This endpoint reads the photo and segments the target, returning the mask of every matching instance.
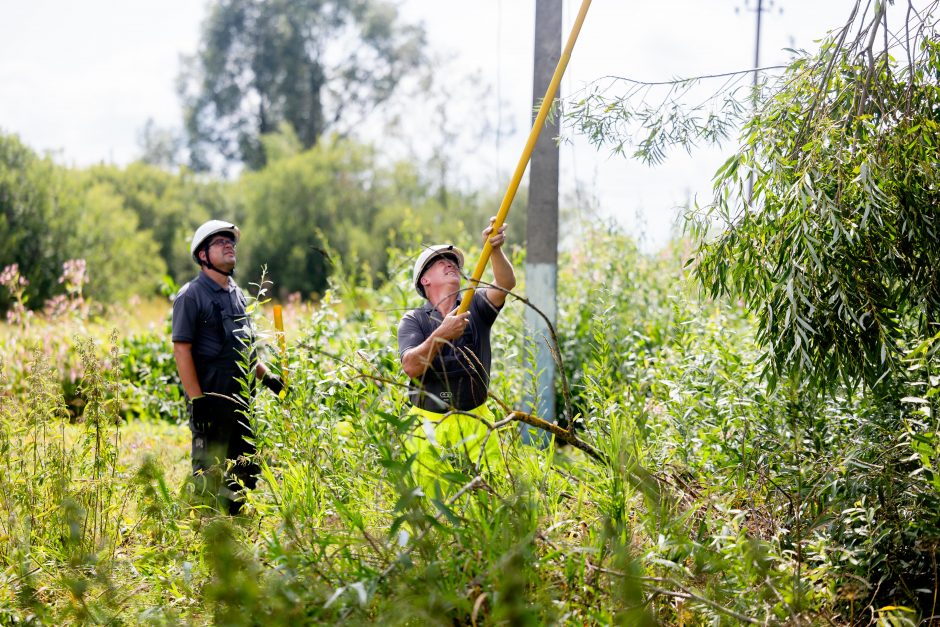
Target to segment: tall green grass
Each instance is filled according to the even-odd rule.
[[[317,307],[287,306],[290,393],[283,402],[262,390],[249,408],[262,470],[260,486],[248,495],[245,515],[231,518],[196,505],[188,480],[188,432],[179,423],[179,392],[128,375],[128,362],[165,365],[171,347],[164,332],[74,342],[83,373],[77,389],[83,412],[68,412],[59,374],[37,346],[24,363],[2,362],[0,504],[0,622],[229,625],[366,624],[914,624],[932,614],[937,521],[937,428],[929,410],[935,402],[934,344],[911,348],[911,395],[886,406],[854,390],[823,396],[794,381],[768,388],[750,314],[735,304],[702,299],[684,280],[681,250],[648,257],[616,231],[585,233],[584,247],[563,257],[559,282],[559,353],[571,387],[569,433],[598,453],[596,458],[573,446],[526,447],[518,441],[517,421],[503,408],[520,406],[528,379],[520,302],[510,302],[494,330],[493,408],[506,424],[497,435],[507,468],[492,474],[471,465],[419,478],[404,441],[416,426],[408,417],[394,336],[398,319],[410,302],[406,272],[381,288],[338,282]],[[256,307],[262,343],[274,344],[260,301]]]

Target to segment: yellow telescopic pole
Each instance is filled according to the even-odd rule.
[[[281,377],[285,389],[281,391],[280,396],[283,397],[286,393],[288,382],[288,362],[286,348],[286,339],[284,329],[281,305],[274,305],[274,321],[276,332],[276,336],[280,351],[281,357]]]
[[[566,68],[589,7],[592,0],[583,0],[578,14],[539,109],[527,142],[502,201],[493,226],[494,233],[501,227],[505,220],[544,124],[556,95],[562,76]],[[471,277],[470,284],[463,297],[458,313],[465,313],[469,308],[471,300],[488,262],[492,251],[491,243],[487,240]]]

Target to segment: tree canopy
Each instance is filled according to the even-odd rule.
[[[413,262],[407,255],[434,241],[448,238],[462,245],[478,245],[478,229],[494,211],[498,199],[478,192],[450,192],[445,208],[432,177],[426,177],[412,161],[391,161],[373,146],[331,136],[308,150],[299,149],[293,132],[267,134],[263,139],[270,158],[261,170],[245,172],[235,181],[207,179],[183,168],[174,173],[140,161],[125,167],[101,165],[78,169],[61,166],[25,147],[16,136],[0,134],[0,234],[6,245],[0,252],[0,270],[16,263],[26,284],[27,308],[39,308],[63,289],[59,279],[65,262],[74,258],[87,260],[87,295],[102,304],[157,292],[167,274],[178,285],[192,278],[198,270],[188,251],[192,234],[199,224],[211,218],[230,219],[240,225],[244,235],[239,248],[239,280],[244,286],[259,280],[264,266],[280,297],[296,291],[305,296],[326,291],[331,277],[354,283],[385,282]],[[510,221],[512,233],[524,233],[524,212],[516,212]],[[0,314],[14,303],[6,289],[0,289]],[[396,251],[394,264],[389,268],[389,250]]]
[[[83,258],[92,277],[85,294],[103,303],[140,293],[152,292],[167,270],[158,253],[159,248],[148,228],[142,227],[135,212],[114,188],[86,172],[58,167],[47,157],[42,159],[21,143],[17,137],[0,135],[0,238],[4,243],[0,255],[0,268],[16,263],[26,282],[26,295],[31,301],[29,307],[39,307],[62,289],[59,279],[66,261]],[[11,301],[4,289],[0,295],[0,309],[6,309]]]
[[[403,78],[424,62],[424,32],[421,26],[403,23],[393,3],[383,0],[219,0],[211,6],[197,54],[185,60],[179,81],[192,168],[205,171],[223,163],[239,162],[254,170],[264,165],[267,159],[261,137],[288,122],[305,149],[313,146],[326,130],[347,131],[366,113],[390,97]]]

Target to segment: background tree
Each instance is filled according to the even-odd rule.
[[[189,247],[192,235],[199,224],[211,218],[236,219],[235,207],[229,198],[227,182],[203,180],[186,169],[171,173],[142,162],[135,162],[125,168],[101,165],[89,168],[86,175],[89,180],[108,189],[110,193],[120,198],[123,206],[135,214],[139,229],[148,232],[174,281],[180,284],[192,278],[197,269],[189,254]]]
[[[384,0],[221,0],[213,4],[203,28],[202,44],[197,54],[185,60],[179,81],[192,168],[205,171],[223,163],[240,162],[254,170],[265,164],[266,158],[261,136],[276,131],[281,123],[289,123],[304,148],[312,147],[326,130],[348,130],[360,117],[388,98],[404,76],[423,63],[424,35],[423,27],[401,23],[394,5]]]
[[[61,244],[61,260],[79,258],[85,259],[89,281],[86,294],[103,304],[123,301],[133,295],[146,295],[156,293],[166,273],[166,266],[159,254],[159,246],[149,230],[140,229],[137,215],[125,206],[124,199],[106,185],[96,183],[82,172],[67,172],[68,185],[76,187],[62,196],[69,201],[60,207],[54,223]],[[56,270],[61,271],[61,261]]]
[[[265,264],[278,292],[322,293],[328,286],[328,278],[334,274],[351,283],[381,281],[394,277],[403,265],[410,268],[414,261],[397,255],[389,260],[389,248],[415,255],[423,246],[442,240],[456,240],[462,245],[479,246],[477,234],[489,215],[495,214],[496,198],[470,192],[451,192],[447,209],[441,206],[433,176],[423,176],[411,161],[387,163],[374,146],[334,138],[295,155],[284,149],[284,156],[258,171],[245,173],[230,189],[234,216],[243,216],[244,237],[239,249],[239,263],[244,281],[257,280],[260,267]],[[290,136],[268,135],[264,141],[289,147]],[[525,232],[513,223],[514,233]]]
[[[29,284],[26,288],[30,308],[41,308],[46,300],[63,292],[59,281],[65,260],[85,259],[89,281],[85,294],[101,303],[108,303],[136,294],[154,293],[167,269],[151,230],[142,228],[136,214],[114,190],[114,186],[105,184],[91,171],[72,170],[58,166],[48,158],[40,158],[13,136],[0,136],[0,238],[4,243],[0,255],[0,269],[15,262]],[[5,290],[0,294],[0,311],[9,307],[9,296]]]
[[[158,127],[153,118],[148,118],[144,126],[138,133],[138,144],[141,150],[140,162],[170,170],[176,169],[184,162],[183,153],[185,139],[179,131],[168,128]]]
[[[14,263],[19,264],[21,274],[28,280],[27,295],[32,301],[30,306],[41,306],[41,300],[52,295],[58,276],[55,261],[46,263],[51,258],[61,263],[65,259],[59,259],[55,235],[48,226],[55,212],[58,170],[49,158],[41,159],[14,135],[0,135],[0,242],[0,269]],[[10,304],[9,293],[0,289],[0,310],[6,310]]]

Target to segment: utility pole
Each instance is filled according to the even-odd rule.
[[[756,31],[755,42],[754,63],[753,86],[756,89],[758,82],[758,69],[760,66],[760,43],[761,35],[762,15],[764,11],[763,6],[763,0],[757,0],[756,15]]]
[[[557,113],[541,132],[531,157],[528,196],[526,240],[527,258],[525,266],[527,290],[527,297],[554,325],[556,321],[557,302],[556,298],[558,234],[559,149],[555,139],[559,136],[559,117]],[[527,352],[535,356],[534,371],[529,375],[526,387],[526,404],[528,411],[550,422],[554,422],[556,417],[555,396],[555,363],[550,346],[550,334],[544,320],[532,308],[526,308],[525,317]],[[550,82],[562,51],[562,0],[536,0],[533,91],[533,109],[537,108]],[[523,425],[522,441],[540,444],[547,443],[547,433],[535,432]]]
[[[762,24],[762,17],[764,12],[770,12],[774,7],[774,0],[767,0],[765,5],[765,0],[756,0],[756,31],[753,68],[754,66],[752,86],[752,104],[756,112],[758,97],[757,91],[759,79],[760,55]],[[746,201],[750,204],[752,198],[755,179],[753,168],[749,176]],[[744,6],[745,10],[749,10],[750,2],[746,0]]]

